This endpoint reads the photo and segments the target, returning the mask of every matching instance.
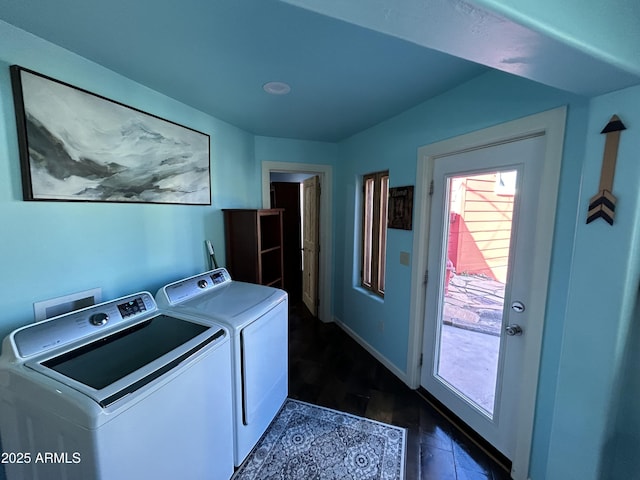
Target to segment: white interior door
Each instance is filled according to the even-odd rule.
[[[527,330],[531,321],[528,306],[534,299],[532,283],[535,258],[533,254],[541,183],[545,154],[545,135],[532,137],[440,157],[433,160],[433,188],[427,253],[428,279],[426,290],[421,385],[507,457],[513,459],[517,433],[517,407],[524,382],[536,382],[537,378],[524,378],[522,372],[524,353],[528,345]]]
[[[303,182],[303,282],[302,296],[303,301],[306,306],[313,315],[317,317],[318,298],[317,294],[318,290],[319,238],[319,201],[320,191],[319,176],[313,176]]]

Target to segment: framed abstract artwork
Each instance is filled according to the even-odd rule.
[[[210,154],[210,137],[206,134],[15,65],[10,67],[16,115],[24,200],[177,204],[192,205],[211,205]]]

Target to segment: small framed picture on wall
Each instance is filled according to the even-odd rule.
[[[388,222],[388,227],[396,229],[411,230],[412,226],[413,193],[414,186],[406,186],[402,187],[389,188]]]

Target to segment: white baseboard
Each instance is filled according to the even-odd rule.
[[[396,376],[404,383],[408,386],[410,386],[406,372],[404,372],[394,365],[385,357],[349,327],[338,318],[333,315],[333,321],[351,337]]]

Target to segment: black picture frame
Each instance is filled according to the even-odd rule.
[[[388,228],[407,230],[412,230],[413,193],[414,186],[404,186],[402,187],[394,187],[389,189],[388,212]]]
[[[210,144],[209,135],[19,66],[11,65],[10,70],[15,108],[24,201],[109,202],[196,205],[211,205]]]

